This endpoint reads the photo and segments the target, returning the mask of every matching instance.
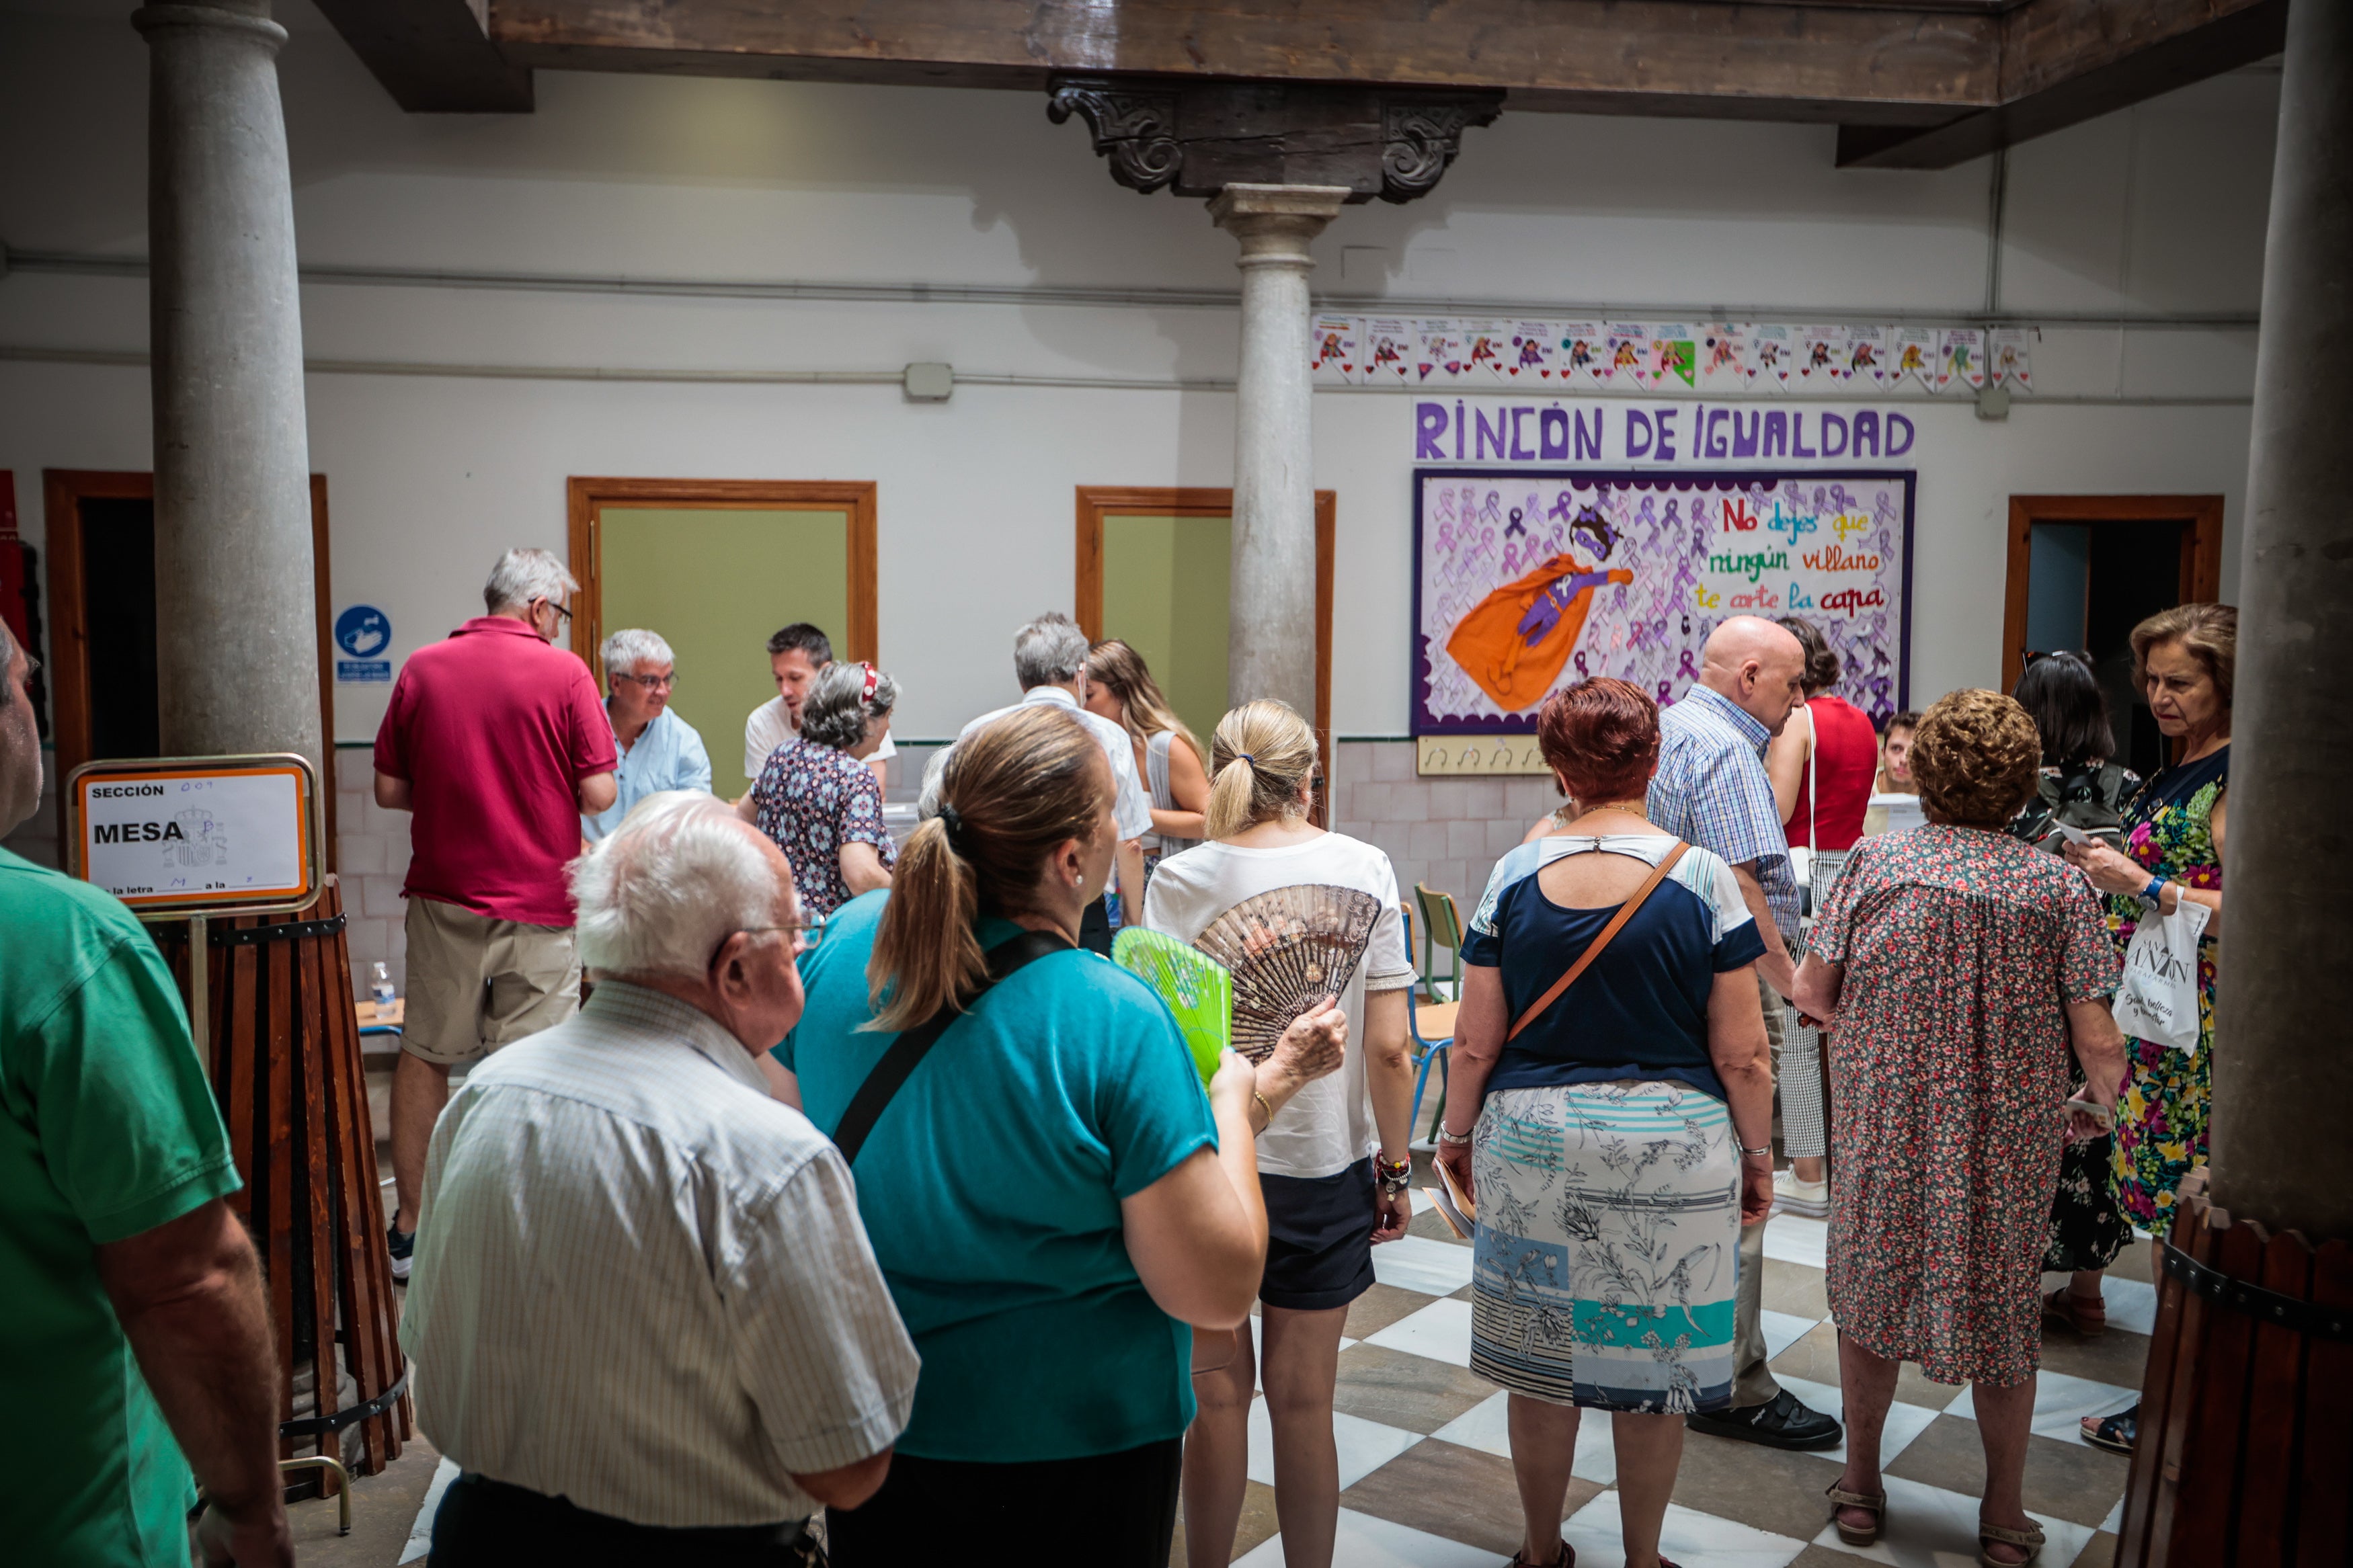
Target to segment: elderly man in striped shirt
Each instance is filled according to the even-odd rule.
[[[1767,951],[1757,963],[1766,1016],[1778,1060],[1782,1000],[1794,987],[1789,945],[1798,934],[1799,900],[1778,808],[1762,756],[1803,696],[1804,648],[1788,630],[1759,617],[1740,615],[1719,624],[1705,642],[1698,682],[1661,715],[1661,757],[1648,793],[1648,815],[1655,825],[1728,861]],[[1776,1382],[1767,1366],[1760,1320],[1764,1221],[1742,1230],[1736,1320],[1736,1382],[1731,1409],[1688,1418],[1693,1429],[1781,1448],[1806,1450],[1835,1446],[1843,1435],[1838,1420],[1807,1406]]]
[[[543,1560],[572,1564],[688,1563],[699,1568],[777,1568],[800,1561],[807,1520],[819,1505],[854,1507],[878,1489],[911,1411],[919,1362],[867,1242],[847,1165],[796,1108],[774,1099],[760,1063],[801,1014],[802,921],[784,856],[711,795],[679,790],[649,796],[572,869],[581,958],[599,982],[581,1013],[477,1066],[432,1133],[403,1341],[415,1360],[420,1426],[463,1473],[446,1493],[433,1531],[436,1568]]]

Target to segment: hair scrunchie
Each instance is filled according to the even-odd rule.
[[[962,837],[964,824],[960,814],[953,805],[943,802],[940,806],[938,815],[950,847],[960,856],[965,853]]]
[[[1246,752],[1239,752],[1238,759],[1250,765],[1251,771],[1255,773],[1255,759],[1252,754]]]

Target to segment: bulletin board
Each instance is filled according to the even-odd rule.
[[[1424,744],[1424,772],[1537,772],[1524,755],[1504,765],[1498,758],[1534,748],[1493,745],[1494,739],[1532,735],[1537,708],[1551,690],[1593,675],[1624,678],[1669,704],[1696,679],[1701,646],[1716,625],[1734,615],[1806,616],[1822,629],[1842,665],[1835,690],[1878,722],[1907,705],[1915,470],[1833,468],[1609,470],[1416,468],[1412,727],[1415,736],[1479,738],[1449,764],[1446,748]]]

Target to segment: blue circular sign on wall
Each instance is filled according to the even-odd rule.
[[[334,640],[346,656],[357,659],[373,659],[385,655],[391,641],[391,629],[388,616],[374,605],[355,605],[342,612],[333,626]]]

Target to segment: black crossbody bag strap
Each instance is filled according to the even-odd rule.
[[[882,1112],[939,1039],[962,1014],[945,1005],[922,1024],[899,1035],[860,1086],[835,1132],[834,1141],[845,1162],[852,1163]],[[987,952],[987,980],[966,1003],[965,1012],[970,1012],[991,987],[1031,962],[1073,946],[1058,933],[1027,931]]]

